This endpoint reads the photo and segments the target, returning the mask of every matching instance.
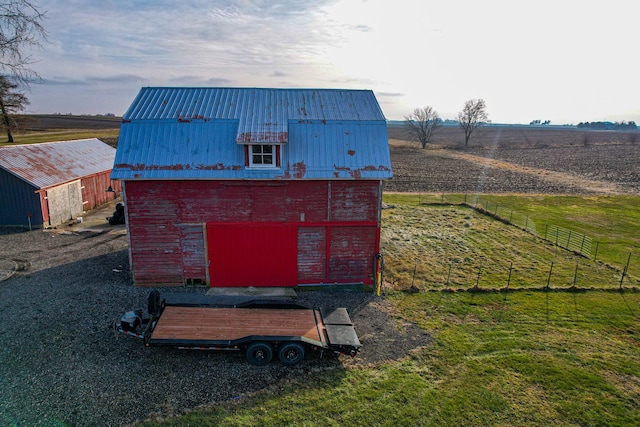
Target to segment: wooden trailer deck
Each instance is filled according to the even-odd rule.
[[[166,306],[153,330],[149,341],[156,344],[177,342],[212,343],[232,342],[253,336],[286,337],[300,337],[307,342],[326,347],[327,341],[322,317],[317,310],[307,309],[222,308],[178,306]]]

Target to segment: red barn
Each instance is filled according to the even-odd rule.
[[[363,90],[222,88],[143,88],[124,116],[111,179],[122,181],[127,220],[131,269],[134,283],[139,286],[180,285],[239,286],[290,286],[336,284],[373,284],[380,237],[380,215],[383,180],[392,176],[385,118],[372,91]]]

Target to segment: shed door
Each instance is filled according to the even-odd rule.
[[[80,180],[79,180],[47,189],[47,198],[50,222],[50,226],[55,226],[82,214],[83,209],[81,185]]]
[[[297,281],[297,228],[291,225],[279,223],[230,225],[211,223],[207,225],[208,240],[209,268],[211,286],[220,287],[230,287],[234,286],[243,287],[295,286]]]

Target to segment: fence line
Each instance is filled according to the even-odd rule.
[[[546,264],[536,266],[536,272],[531,272],[529,268],[521,264],[514,268],[514,260],[505,260],[501,263],[469,263],[451,260],[445,265],[436,268],[428,262],[421,262],[421,258],[416,258],[410,276],[406,276],[399,282],[394,283],[398,288],[421,289],[429,291],[436,290],[477,291],[533,290],[557,291],[600,290],[606,291],[621,290],[630,290],[637,291],[640,280],[629,276],[627,266],[621,271],[616,271],[611,267],[602,267],[596,274],[594,283],[584,281],[584,271],[587,267],[578,261],[557,259],[551,260]]]
[[[535,222],[529,215],[518,212],[509,206],[499,204],[485,199],[481,199],[479,195],[474,195],[470,196],[465,193],[463,201],[457,203],[469,206],[480,212],[487,214],[506,223],[517,226],[534,235],[542,238],[554,244],[559,247],[572,251],[587,258],[591,258],[592,244],[592,238],[582,233],[555,225],[546,223],[546,229],[544,234],[538,233]],[[445,203],[445,195],[441,195],[441,203]]]
[[[428,195],[417,194],[418,204],[431,203],[469,206],[477,211],[491,216],[502,222],[518,227],[557,246],[597,262],[599,246],[604,245],[599,240],[595,242],[595,253],[591,252],[594,245],[593,239],[588,235],[552,224],[546,223],[544,233],[538,233],[535,222],[529,215],[521,213],[506,205],[501,205],[482,198],[478,195],[449,195],[441,194],[437,199]],[[513,268],[513,260],[508,267],[492,265],[489,269],[479,265],[474,273],[460,273],[463,266],[458,262],[450,261],[443,272],[431,271],[429,283],[449,287],[487,288],[484,280],[488,275],[493,281],[498,270],[506,279],[493,282],[488,289],[513,288],[513,282],[517,275]],[[631,251],[625,259],[623,265],[617,268],[606,263],[602,265],[608,270],[605,287],[595,286],[600,289],[623,289],[626,285],[636,289],[640,280],[640,254]],[[578,261],[572,269],[572,277],[569,277],[568,267],[564,266],[562,274],[557,270],[560,266],[552,262],[547,275],[539,281],[542,287],[548,289],[574,289],[586,286],[580,282],[580,267]],[[413,275],[415,279],[415,268],[420,268],[417,259]],[[593,288],[588,283],[586,288]]]
[[[575,231],[551,224],[547,224],[544,239],[555,243],[555,245],[582,255],[591,259],[592,238],[584,234]]]

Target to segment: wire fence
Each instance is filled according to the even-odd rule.
[[[416,258],[411,278],[404,276],[403,282],[410,282],[412,288],[419,283],[431,289],[445,288],[466,289],[516,289],[536,283],[535,289],[610,289],[637,288],[640,284],[640,254],[632,251],[626,253],[625,259],[598,261],[598,252],[608,245],[607,252],[622,253],[611,249],[613,243],[596,240],[586,234],[533,218],[506,205],[502,205],[476,195],[443,195],[438,196],[417,194],[419,204],[464,205],[507,224],[515,226],[556,246],[577,255],[581,258],[566,258],[558,257],[552,261],[533,259],[523,263],[521,259],[515,262],[504,259],[498,262],[487,259],[474,260],[468,259],[451,259],[447,265],[435,265],[427,260]],[[536,223],[544,225],[539,231]]]
[[[640,279],[629,274],[627,269],[620,269],[604,264],[596,266],[569,259],[559,258],[546,262],[534,261],[527,265],[521,262],[505,260],[501,263],[488,261],[479,263],[451,260],[444,265],[436,266],[424,259],[416,258],[411,277],[403,277],[399,288],[421,288],[431,290],[475,290],[479,291],[530,290],[609,290],[639,289]]]

